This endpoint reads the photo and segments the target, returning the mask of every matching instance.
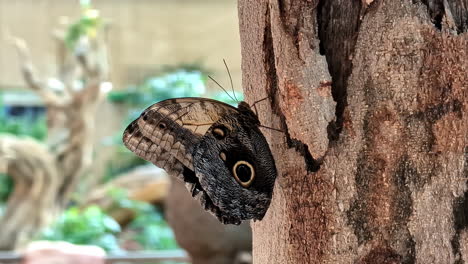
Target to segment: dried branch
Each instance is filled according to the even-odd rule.
[[[66,104],[65,100],[56,94],[52,91],[46,86],[38,80],[32,60],[30,58],[30,53],[28,48],[24,40],[15,37],[11,37],[11,38],[16,49],[21,63],[21,68],[23,77],[29,88],[35,91],[43,98],[44,102],[48,105],[52,105],[58,107],[64,106]]]
[[[40,228],[49,222],[53,216],[55,201],[59,180],[59,175],[56,169],[53,155],[50,154],[46,146],[34,140],[28,138],[24,139],[6,135],[0,136],[0,157],[6,157],[7,173],[15,181],[15,187],[13,192],[8,199],[6,210],[0,221],[0,226],[2,226],[2,232],[0,232],[0,249],[10,249],[13,245],[17,246],[26,242]]]
[[[22,241],[29,240],[37,231],[41,229],[54,212],[60,212],[70,200],[70,193],[75,190],[79,180],[89,168],[92,162],[94,121],[96,105],[99,99],[100,85],[107,75],[106,55],[101,53],[100,47],[105,51],[105,42],[100,43],[104,47],[89,46],[73,54],[65,45],[63,36],[58,33],[54,36],[58,42],[57,61],[59,68],[59,80],[63,85],[63,94],[55,93],[52,86],[43,83],[37,78],[26,43],[20,39],[11,37],[19,57],[23,77],[30,89],[38,93],[42,97],[47,109],[48,143],[44,144],[31,140],[0,137],[0,169],[5,170],[15,180],[15,189],[8,202],[6,212],[0,221],[2,228],[0,235],[0,249],[10,249],[19,245]],[[85,78],[85,87],[80,90],[73,89],[74,82]],[[99,62],[92,66],[94,61]]]
[[[84,75],[90,78],[94,78],[98,76],[99,76],[99,70],[98,63],[93,63],[93,65],[89,59],[89,55],[93,53],[93,49],[92,51],[91,46],[90,39],[87,37],[81,37],[77,43],[75,49],[75,55],[83,71]]]
[[[61,30],[57,30],[53,32],[53,36],[56,41],[57,46],[56,55],[57,67],[58,73],[59,80],[63,83],[65,90],[64,90],[70,98],[74,92],[72,88],[73,86],[73,82],[76,78],[76,67],[70,58],[69,50],[66,45],[65,40],[65,32]]]
[[[79,100],[88,102],[92,101],[97,102],[100,97],[100,84],[107,79],[107,74],[108,70],[107,67],[108,63],[107,58],[107,51],[105,41],[98,39],[91,40],[87,37],[82,37],[78,43],[75,50],[75,54],[86,80],[86,87],[80,91]],[[89,59],[92,56],[93,60]]]

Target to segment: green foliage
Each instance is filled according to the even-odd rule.
[[[145,107],[149,106],[155,102],[171,98],[182,97],[195,97],[200,96],[205,93],[205,80],[200,71],[177,70],[177,71],[148,79],[138,86],[134,86],[124,91],[113,91],[109,93],[108,98],[110,101],[118,103],[124,103],[133,108],[138,108],[138,111]]]
[[[131,239],[136,241],[146,250],[162,250],[175,249],[179,248],[176,242],[172,231],[163,218],[161,212],[151,205],[147,203],[129,199],[125,190],[119,189],[112,189],[109,194],[113,199],[118,207],[130,209],[135,213],[135,217],[129,225],[128,228],[136,231]]]
[[[4,109],[2,95],[0,92],[0,134],[4,133],[8,134],[12,134],[18,136],[26,136],[34,138],[38,140],[44,140],[47,135],[47,127],[45,117],[41,117],[32,121],[30,117],[26,116],[24,117],[14,118],[8,117]],[[14,186],[14,182],[8,175],[0,173],[0,204],[5,202],[13,190]]]
[[[73,49],[75,45],[81,36],[86,36],[90,38],[94,38],[97,34],[99,29],[102,25],[102,20],[99,14],[98,10],[92,8],[89,1],[81,1],[81,17],[74,23],[70,25],[66,33],[65,38],[65,42],[69,49]]]
[[[29,136],[39,140],[44,140],[47,135],[47,128],[45,118],[40,118],[36,120],[31,122],[30,118],[7,118],[0,112],[0,133],[6,133],[13,134],[19,136]]]
[[[14,185],[14,183],[12,179],[8,175],[1,173],[0,174],[0,203],[4,203],[7,199],[12,191],[13,191]]]
[[[0,133],[7,133],[19,136],[27,136],[32,137],[39,140],[44,140],[47,135],[47,126],[46,122],[45,117],[41,117],[31,121],[31,117],[28,116],[16,118],[12,118],[8,117],[6,113],[3,108],[4,108],[2,97],[2,94],[0,94]]]
[[[156,102],[171,98],[184,97],[198,97],[202,96],[211,98],[231,104],[237,104],[230,90],[228,89],[229,95],[223,91],[210,95],[205,95],[206,87],[206,83],[207,79],[201,71],[195,70],[188,70],[184,69],[164,74],[161,76],[149,78],[139,85],[130,87],[126,90],[120,91],[113,91],[109,93],[108,98],[111,101],[115,103],[125,103],[135,110],[139,113],[142,108],[147,107]],[[240,92],[235,92],[235,96],[239,101],[243,101],[243,96]],[[135,115],[135,113],[131,113],[131,115]]]
[[[153,208],[143,213],[137,214],[136,218],[130,223],[130,228],[134,229],[138,231],[135,236],[134,239],[147,250],[160,250],[175,249],[179,248],[175,240],[174,235],[172,231],[165,221],[163,220],[160,212]]]
[[[112,218],[104,212],[98,207],[93,205],[84,209],[80,209],[76,207],[70,207],[61,215],[55,223],[44,230],[38,238],[42,240],[61,241],[65,241],[76,244],[96,245],[101,247],[107,251],[120,251],[119,241],[117,237],[122,231],[120,225]],[[117,208],[124,208],[132,210],[136,216],[127,227],[135,231],[130,239],[135,241],[147,250],[153,250],[174,249],[179,248],[175,241],[172,231],[163,218],[161,212],[151,205],[146,203],[129,199],[125,190],[119,189],[112,189],[109,194]]]
[[[120,225],[112,218],[104,213],[98,206],[91,206],[84,209],[80,209],[76,207],[71,207],[65,211],[53,225],[45,230],[38,239],[42,239],[56,241],[67,241],[71,243],[78,244],[96,245],[101,247],[107,251],[116,251],[120,250],[116,236],[121,230]]]

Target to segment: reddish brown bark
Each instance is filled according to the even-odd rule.
[[[466,33],[468,12],[466,1],[331,1],[267,1],[239,0],[239,11],[242,52],[243,86],[249,103],[268,96],[270,102],[259,106],[260,121],[267,126],[280,128],[287,132],[264,131],[271,145],[279,173],[271,206],[264,220],[253,224],[254,263],[463,263],[468,260],[467,244],[468,208],[467,194],[468,162],[468,38]]]

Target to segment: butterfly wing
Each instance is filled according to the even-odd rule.
[[[221,222],[226,223],[240,224],[242,220],[252,219],[259,220],[263,218],[269,207],[277,174],[274,160],[267,141],[259,129],[256,117],[251,113],[241,111],[240,113],[226,116],[221,119],[211,127],[195,147],[193,151],[193,158],[194,170],[202,188],[207,194],[220,213],[213,212]]]
[[[139,133],[153,144],[154,151],[151,151],[153,155],[158,156],[167,151],[186,167],[193,170],[191,149],[201,138],[206,132],[212,124],[216,122],[224,116],[238,112],[236,108],[218,101],[204,98],[180,98],[164,100],[149,107],[141,114],[139,118],[130,124],[125,131],[123,139],[125,145],[131,150],[141,143],[137,140],[132,140],[133,132],[137,127]],[[160,164],[154,164],[160,167]]]
[[[165,170],[170,174],[179,178],[183,179],[182,175],[184,170],[184,165],[174,156],[169,153],[172,153],[163,149],[158,145],[153,142],[148,138],[143,135],[140,128],[138,127],[137,120],[135,120],[128,126],[124,133],[123,141],[126,147],[133,152],[138,156],[146,160],[151,162],[157,166]]]
[[[203,98],[179,98],[175,99],[170,99],[159,102],[149,107],[134,121],[128,126],[124,132],[123,139],[124,145],[138,156],[148,161],[165,170],[170,174],[186,182],[186,186],[193,196],[199,200],[206,209],[212,211],[213,213],[220,214],[217,208],[212,204],[211,200],[203,190],[198,179],[194,173],[193,158],[192,154],[194,146],[198,144],[211,125],[227,115],[238,113],[237,109],[227,104],[214,100]]]
[[[277,173],[274,160],[266,140],[258,128],[259,122],[257,116],[253,113],[245,102],[241,102],[238,108],[210,99],[200,98],[180,98],[166,100],[155,104],[146,109],[140,116],[128,126],[124,133],[123,140],[125,145],[139,156],[166,170],[170,174],[183,180],[194,198],[199,200],[204,209],[214,214],[222,223],[240,224],[243,219],[262,219],[268,208],[271,200],[275,178]]]

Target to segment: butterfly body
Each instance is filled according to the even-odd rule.
[[[166,100],[155,104],[146,109],[139,118],[130,124],[125,131],[123,139],[125,145],[139,156],[166,170],[170,174],[184,181],[187,188],[206,210],[212,213],[223,223],[240,224],[241,220],[253,219],[258,220],[262,219],[269,206],[277,173],[273,157],[266,140],[259,128],[260,123],[257,116],[250,109],[247,103],[243,102],[236,108],[218,101],[202,98],[181,98]]]

